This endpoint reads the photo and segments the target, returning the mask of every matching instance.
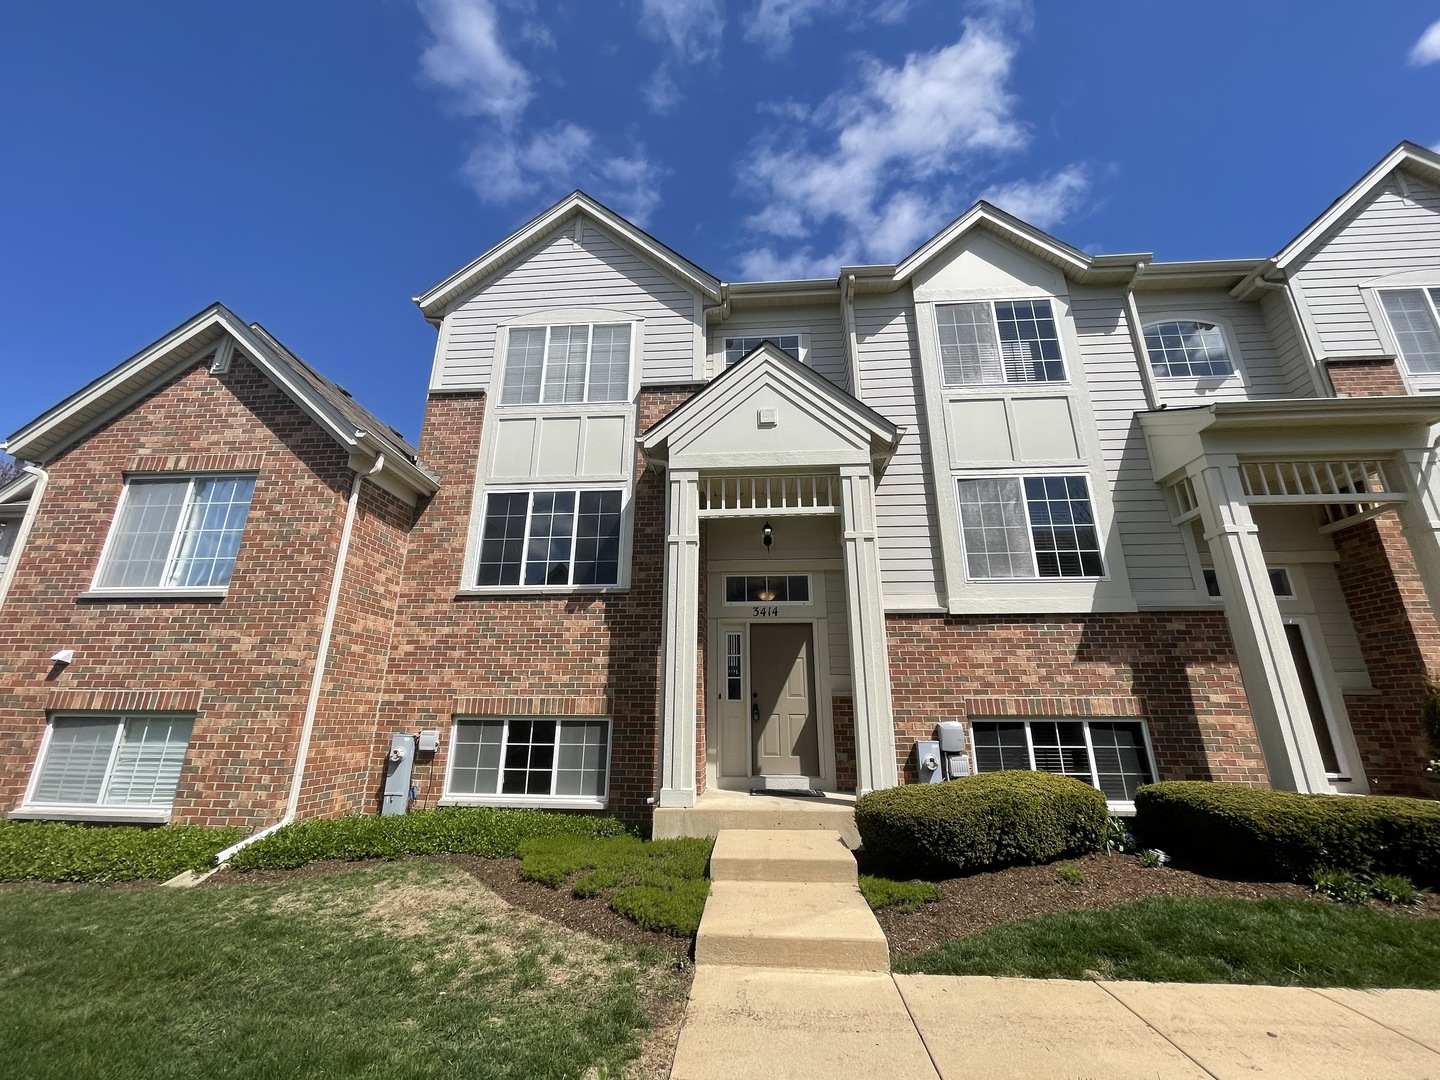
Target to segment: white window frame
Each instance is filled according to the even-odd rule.
[[[1233,380],[1245,383],[1244,362],[1233,326],[1224,316],[1202,311],[1183,309],[1145,313],[1142,317],[1141,341],[1152,327],[1171,322],[1188,322],[1205,323],[1215,326],[1223,336],[1232,366],[1231,372],[1225,375],[1162,375],[1155,370],[1154,359],[1146,343],[1146,361],[1153,377],[1168,387],[1204,385],[1210,387]]]
[[[643,323],[629,313],[587,309],[560,309],[517,320],[498,328],[496,337],[497,359],[493,388],[496,405],[505,410],[539,410],[587,408],[593,406],[609,408],[633,403],[638,389],[638,358],[641,354]],[[544,401],[545,376],[550,362],[549,348],[552,331],[556,326],[588,326],[586,365],[586,399],[576,402]],[[598,325],[628,325],[630,329],[630,348],[626,395],[623,399],[589,400],[589,371],[594,340],[594,328]],[[510,335],[512,331],[541,329],[545,332],[540,381],[542,400],[534,402],[505,402],[505,383],[508,372]]]
[[[983,584],[1085,583],[1104,582],[1110,579],[1110,562],[1106,555],[1104,535],[1096,508],[1093,481],[1088,472],[1059,469],[1051,470],[997,473],[968,471],[956,474],[952,477],[956,502],[956,518],[962,569],[967,583]],[[1024,577],[974,577],[969,573],[968,554],[965,543],[963,508],[958,486],[961,481],[979,479],[1010,479],[1020,483],[1021,502],[1025,512],[1026,530],[1035,575]],[[1102,575],[1040,575],[1028,500],[1024,491],[1025,479],[1068,478],[1082,478],[1086,485],[1086,495],[1090,508],[1103,570]]]
[[[776,339],[782,337],[794,337],[798,339],[797,353],[793,354],[798,362],[809,366],[810,344],[810,336],[808,332],[795,329],[771,328],[757,331],[743,330],[735,333],[721,334],[719,355],[720,371],[728,370],[732,366],[728,361],[728,341],[736,339],[754,339],[758,341],[769,340],[784,351]],[[753,348],[741,356],[747,355]]]
[[[1072,384],[1071,373],[1065,342],[1064,316],[1057,310],[1057,298],[1051,295],[1037,296],[1015,296],[950,298],[935,301],[933,307],[936,359],[941,387],[947,392],[983,389],[992,391],[999,386],[1018,389],[1066,387]],[[997,347],[1001,344],[1000,333],[996,305],[1000,303],[1043,302],[1050,306],[1052,320],[1056,327],[1056,339],[1063,376],[1058,379],[1019,381],[1004,379],[997,382],[951,383],[946,380],[942,345],[940,339],[940,311],[945,308],[971,304],[987,304]],[[1003,373],[1004,363],[1002,354],[1001,367]]]
[[[721,604],[726,607],[739,608],[761,604],[768,605],[798,607],[807,607],[815,604],[814,577],[809,573],[790,573],[786,572],[764,573],[744,573],[726,572],[721,574]],[[753,600],[728,601],[728,580],[734,578],[747,579],[751,577],[783,578],[802,577],[806,579],[808,598],[804,600],[773,600],[769,601]]]
[[[456,715],[452,719],[443,794],[437,803],[442,806],[470,806],[541,807],[554,809],[607,810],[611,791],[614,730],[613,717],[588,715],[538,716]],[[503,786],[506,753],[509,744],[510,724],[511,720],[527,722],[556,721],[554,756],[551,761],[551,795],[477,794],[452,792],[452,777],[455,758],[456,734],[463,724],[481,722],[503,722],[498,783]],[[601,797],[553,794],[558,777],[559,738],[562,725],[567,722],[606,723],[605,783]]]
[[[1398,365],[1404,376],[1409,379],[1426,380],[1440,379],[1440,371],[1417,371],[1412,369],[1401,347],[1383,300],[1383,293],[1419,291],[1427,302],[1436,330],[1440,332],[1440,307],[1431,291],[1440,290],[1440,277],[1427,284],[1370,285],[1367,290],[1374,295],[1374,306],[1388,339],[1387,343],[1394,354]]]
[[[1090,723],[1095,722],[1139,725],[1142,736],[1142,743],[1153,784],[1159,780],[1148,723],[1143,718],[1130,716],[1111,717],[1103,716],[1075,716],[1064,715],[1039,717],[1023,716],[983,716],[970,718],[969,738],[974,771],[979,775],[978,758],[973,724],[1023,724],[1030,771],[1047,772],[1036,767],[1034,743],[1031,728],[1032,723],[1078,723],[1082,725],[1091,777],[1089,782],[1096,790],[1100,790]],[[1135,808],[1134,800],[1112,800],[1107,797],[1107,806],[1112,812],[1134,814]],[[1057,772],[1049,775],[1063,775]]]
[[[486,487],[480,498],[480,511],[473,544],[473,556],[462,593],[491,595],[518,593],[608,593],[628,590],[630,570],[632,496],[628,485],[612,483],[597,484],[526,484]],[[491,496],[527,493],[530,497],[527,504],[523,544],[528,546],[533,513],[534,495],[541,493],[573,493],[576,497],[576,514],[580,495],[586,492],[612,492],[618,492],[621,496],[619,561],[616,584],[527,585],[523,583],[526,563],[522,556],[521,583],[510,585],[482,585],[477,583],[485,539],[484,532]],[[572,518],[570,569],[572,580],[575,564],[575,547],[574,526]]]
[[[186,482],[188,486],[184,503],[166,556],[165,577],[173,571],[198,483],[204,480],[229,479],[252,479],[258,487],[258,473],[243,470],[238,472],[162,473],[131,474],[126,476],[89,589],[83,596],[106,597],[142,597],[154,596],[225,597],[231,584],[220,586],[101,586],[101,582],[119,534],[119,528],[136,482]],[[254,491],[253,487],[250,508],[254,507]],[[247,511],[246,528],[250,524]],[[240,562],[237,551],[236,566]]]
[[[168,823],[173,811],[173,803],[109,805],[102,803],[44,803],[34,801],[42,769],[49,753],[56,720],[72,719],[105,719],[115,721],[116,730],[105,771],[101,794],[102,798],[113,778],[113,773],[125,730],[131,720],[156,718],[187,719],[194,723],[198,716],[191,712],[165,713],[143,712],[105,712],[74,710],[49,716],[20,808],[10,812],[9,817],[16,819],[115,821],[119,822]],[[191,743],[194,738],[192,726]]]

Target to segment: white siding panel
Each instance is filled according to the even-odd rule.
[[[1172,525],[1163,493],[1154,481],[1142,432],[1136,414],[1146,408],[1138,366],[1125,317],[1123,294],[1118,290],[1070,286],[1070,299],[1106,471],[1112,487],[1114,511],[1132,590],[1139,595],[1172,592],[1193,598],[1195,585],[1189,557],[1178,529]]]
[[[1287,396],[1290,387],[1288,374],[1276,349],[1263,312],[1258,303],[1235,301],[1223,290],[1185,291],[1136,294],[1143,324],[1148,324],[1161,315],[1181,318],[1218,319],[1228,326],[1233,346],[1239,352],[1238,365],[1242,370],[1243,379],[1157,379],[1157,386],[1162,402],[1178,406],[1191,405],[1214,400],[1239,400]]]
[[[1405,181],[1408,198],[1394,176],[1356,210],[1295,273],[1327,355],[1374,354],[1384,349],[1358,285],[1381,276],[1440,267],[1440,191],[1408,175]]]
[[[830,670],[831,676],[842,677],[836,679],[837,688],[843,687],[847,692],[850,686],[851,664],[848,625],[848,611],[843,570],[832,570],[822,574],[825,593]]]
[[[780,333],[800,333],[809,335],[808,366],[838,386],[846,387],[848,383],[840,314],[837,305],[818,305],[814,306],[740,310],[724,321],[711,327],[708,350],[709,356],[708,371],[711,377],[724,370],[724,342],[727,337],[747,337],[769,332]]]
[[[930,459],[929,436],[921,404],[922,392],[918,369],[919,357],[913,309],[907,295],[856,298],[855,309],[861,387],[858,398],[908,431],[876,492],[882,582],[887,596],[937,599],[941,592],[941,556],[930,477],[934,475]]]
[[[565,307],[601,307],[632,313],[644,319],[644,354],[642,358],[642,381],[649,383],[679,383],[692,382],[698,298],[689,288],[674,280],[587,220],[581,244],[576,242],[573,222],[552,233],[464,302],[448,318],[447,346],[438,375],[441,388],[488,388],[493,368],[497,325],[526,314]]]
[[[1340,686],[1344,689],[1367,689],[1371,685],[1368,672],[1335,566],[1327,563],[1307,563],[1303,570],[1315,614],[1322,630],[1332,666]]]
[[[1311,373],[1309,362],[1286,295],[1276,290],[1270,290],[1263,294],[1260,305],[1273,344],[1277,367],[1284,379],[1286,397],[1314,397],[1317,392]]]

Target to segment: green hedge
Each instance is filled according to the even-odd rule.
[[[1191,865],[1216,871],[1270,878],[1306,878],[1315,868],[1330,867],[1376,873],[1401,873],[1421,885],[1440,886],[1440,802],[1396,797],[1309,795],[1214,782],[1178,781],[1142,786],[1137,790],[1134,832],[1143,846],[1160,848]]]
[[[127,826],[81,825],[44,822],[0,822],[0,880],[107,883],[140,880],[166,880],[186,870],[204,870],[213,865],[214,854],[243,837],[243,831],[192,826],[165,826],[146,828]]]
[[[518,856],[522,841],[533,837],[558,836],[608,837],[627,834],[625,826],[613,819],[521,809],[477,807],[424,810],[393,816],[365,815],[301,821],[286,827],[240,850],[229,863],[239,870],[290,869],[321,860],[396,859],[414,855],[467,854],[490,858]]]
[[[1093,787],[1078,780],[1040,772],[1001,771],[935,784],[916,784],[869,793],[857,800],[855,815],[869,865],[895,871],[895,877],[925,876],[942,877],[1014,865],[1043,863],[1101,848],[1108,819],[1105,797]]]

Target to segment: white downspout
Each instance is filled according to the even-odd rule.
[[[1135,279],[1143,273],[1148,264],[1141,262],[1136,264],[1135,273],[1125,288],[1125,313],[1134,352],[1137,359],[1144,394],[1148,409],[1153,411],[1161,407],[1153,371],[1145,342],[1137,303],[1134,296]]]
[[[357,471],[353,481],[319,642],[285,814],[279,821],[219,852],[215,858],[217,866],[225,863],[242,849],[292,823],[296,818],[312,734],[323,684],[331,639],[343,582],[343,575],[363,480],[379,472],[385,464],[384,453],[378,455],[371,469],[363,474]]]
[[[12,582],[15,578],[22,553],[40,506],[41,500],[47,485],[49,477],[46,470],[36,465],[25,465],[23,471],[36,476],[37,480],[14,541],[10,557],[4,572],[0,577],[0,608],[3,606]]]
[[[850,392],[857,400],[861,400],[861,389],[858,350],[858,338],[853,306],[853,298],[856,281],[855,274],[849,274],[840,291],[849,376],[851,382]]]

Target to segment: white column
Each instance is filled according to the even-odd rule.
[[[662,642],[660,788],[658,805],[662,807],[687,807],[696,804],[696,722],[700,531],[698,513],[698,472],[691,470],[669,470],[666,474],[665,604]]]
[[[1273,788],[1306,792],[1330,791],[1308,708],[1270,581],[1266,561],[1242,486],[1237,459],[1229,455],[1209,456],[1191,470],[1205,534],[1211,552],[1252,715]]]
[[[898,785],[889,665],[879,565],[872,475],[868,465],[841,467],[842,544],[846,583],[856,737],[857,777],[859,793]]]
[[[1440,464],[1433,450],[1410,450],[1397,455],[1396,462],[1402,475],[1403,489],[1408,496],[1408,501],[1399,505],[1398,514],[1410,549],[1432,607],[1440,612],[1440,475]]]

